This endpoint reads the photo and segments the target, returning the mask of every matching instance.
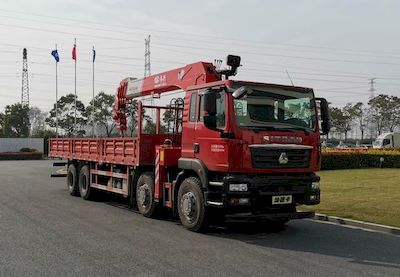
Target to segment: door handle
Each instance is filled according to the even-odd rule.
[[[199,143],[194,143],[193,147],[194,153],[199,153],[200,147]]]

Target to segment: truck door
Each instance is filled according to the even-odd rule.
[[[197,123],[195,134],[195,144],[196,146],[195,157],[203,161],[210,170],[226,170],[228,167],[228,139],[224,138],[221,138],[220,132],[215,130],[211,130],[206,127],[203,122],[203,105],[201,92],[199,92],[199,105],[197,117],[198,125]],[[226,92],[222,91],[218,93],[216,106],[217,110],[217,128],[224,129],[226,125],[226,109],[227,109]]]
[[[187,115],[187,119],[184,118],[182,134],[182,157],[189,158],[194,158],[195,148],[195,131],[197,123],[196,117],[197,113],[198,105],[198,92],[194,92],[191,94],[187,94],[185,104],[188,108]]]
[[[392,146],[392,136],[390,135],[388,136],[387,136],[383,139],[383,143],[382,144],[383,148],[391,148]]]

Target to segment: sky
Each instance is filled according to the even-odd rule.
[[[58,68],[58,97],[74,92],[74,63],[70,55],[75,37],[77,41],[77,95],[87,106],[92,96],[92,46],[96,48],[95,77],[95,91],[114,94],[120,81],[126,77],[144,77],[144,39],[151,34],[151,72],[157,73],[198,61],[212,61],[234,54],[242,56],[242,65],[233,79],[283,84],[290,84],[289,75],[296,86],[313,87],[317,97],[324,97],[335,106],[342,106],[350,102],[367,102],[370,95],[368,78],[376,78],[375,95],[382,93],[400,96],[400,19],[398,15],[400,8],[400,1],[336,0],[237,1],[233,0],[186,1],[83,0],[77,1],[37,0],[33,1],[11,0],[0,0],[0,112],[8,104],[20,102],[21,95],[22,49],[27,47],[30,96],[30,104],[48,112],[55,104],[55,62],[50,53],[57,46],[60,57]]]

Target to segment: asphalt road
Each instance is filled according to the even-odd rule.
[[[400,237],[305,220],[289,222],[285,230],[274,230],[265,225],[245,223],[230,225],[226,228],[212,228],[208,234],[198,234],[187,231],[175,220],[150,220],[126,208],[120,200],[107,197],[99,201],[85,201],[77,197],[69,196],[64,178],[49,179],[51,161],[0,161],[0,276],[182,276],[386,276],[400,276]]]

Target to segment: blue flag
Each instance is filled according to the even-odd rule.
[[[57,62],[59,62],[60,58],[59,60],[59,55],[57,50],[53,50],[51,53],[51,54],[54,58],[56,61]]]
[[[93,48],[93,62],[95,62],[96,52]]]

